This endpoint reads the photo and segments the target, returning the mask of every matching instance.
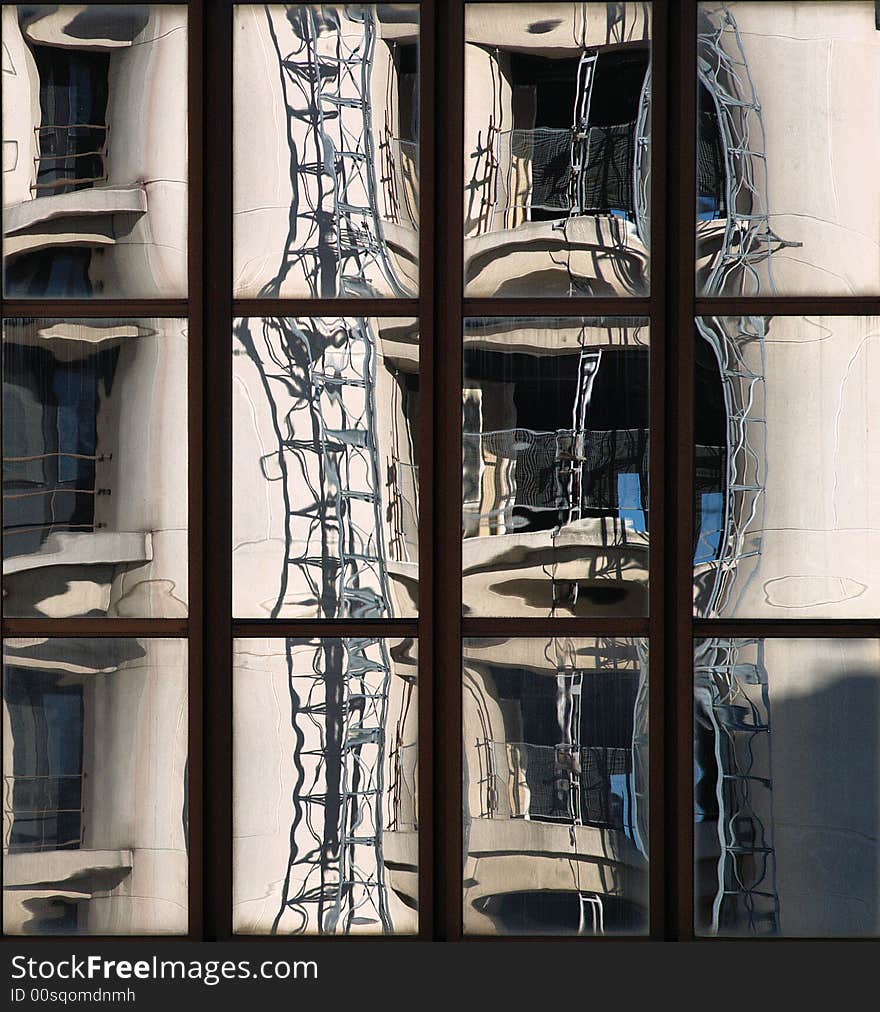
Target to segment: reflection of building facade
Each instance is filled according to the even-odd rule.
[[[250,318],[236,323],[233,560],[236,616],[358,619],[414,616],[418,598],[418,326],[413,320],[361,318]],[[235,61],[237,105],[234,284],[238,295],[399,297],[416,294],[418,266],[418,8],[411,5],[331,5],[238,7]],[[242,806],[236,813],[236,919],[240,932],[406,932],[415,930],[417,898],[415,788],[415,654],[375,637],[288,645],[287,652],[241,640],[237,664],[240,678],[284,677],[292,703],[293,722],[272,744],[290,794],[282,801],[290,822],[277,835],[278,819]],[[265,720],[265,711],[237,709],[237,720]],[[236,763],[237,784],[250,777],[249,758]]]
[[[643,295],[648,293],[650,87],[650,5],[639,3],[546,4],[535,7],[519,4],[471,4],[466,8],[465,209],[465,293],[472,296]]]
[[[240,933],[318,934],[413,933],[417,928],[418,888],[417,703],[417,658],[415,641],[350,637],[346,639],[236,641],[234,852],[233,929]]]
[[[38,640],[6,640],[3,661],[3,800],[4,932],[11,934],[181,934],[187,932],[187,814],[186,807],[187,699],[185,643],[171,640]]]
[[[187,272],[187,144],[186,111],[186,7],[177,6],[95,7],[71,5],[3,7],[3,106],[4,292],[14,297],[185,297]]]
[[[463,705],[465,820],[464,931],[482,934],[592,934],[638,933],[647,931],[647,644],[643,640],[467,640],[464,661]]]
[[[187,407],[186,384],[187,341],[183,321],[90,319],[73,321],[43,320],[6,320],[3,339],[3,591],[6,616],[43,616],[184,617],[187,610],[187,450],[179,435],[186,430]]]
[[[463,590],[466,615],[587,615],[613,612],[634,615],[647,614],[649,504],[648,465],[649,450],[648,331],[647,321],[618,318],[605,320],[496,318],[467,321],[464,340],[463,451]]]
[[[238,296],[412,296],[418,289],[418,9],[416,5],[314,5],[241,5],[236,8],[235,81],[236,134],[234,284]]]
[[[750,317],[697,320],[695,614],[706,617],[850,619],[878,614],[874,415],[876,317]],[[877,769],[854,755],[842,738],[864,744],[876,738],[876,729],[852,736],[865,710],[877,721],[877,655],[869,641],[714,640],[699,643],[696,666],[696,783],[698,931],[725,934],[863,934],[877,931]],[[862,86],[880,72],[880,39],[869,2],[837,5],[736,3],[701,5],[699,28],[700,104],[698,240],[698,289],[719,295],[876,294],[880,199],[868,167],[876,162],[878,138],[863,125],[880,114],[880,100]],[[840,805],[840,784],[855,778],[861,785],[859,795]],[[817,757],[815,741],[835,741]]]

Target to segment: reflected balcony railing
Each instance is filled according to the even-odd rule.
[[[488,819],[524,819],[573,825],[585,825],[624,831],[632,837],[634,831],[632,795],[632,750],[618,747],[580,746],[573,744],[546,745],[485,739],[476,743],[479,765],[480,817]]]
[[[392,137],[381,145],[382,168],[380,182],[384,199],[386,220],[417,230],[419,221],[419,148],[417,142],[407,141]]]
[[[105,124],[81,123],[66,124],[44,124],[34,128],[38,153],[35,157],[36,177],[30,189],[38,197],[71,192],[105,182],[108,178],[106,161],[108,128]]]
[[[8,853],[28,853],[81,848],[83,839],[82,775],[24,775],[4,775],[4,851]]]
[[[566,128],[519,128],[498,132],[495,145],[494,192],[487,231],[507,230],[529,221],[553,221],[587,215],[609,214],[635,223],[637,204],[636,195],[641,163],[636,141],[636,121],[630,123],[591,127],[582,133]]]
[[[57,532],[90,533],[103,529],[106,525],[95,520],[95,501],[97,497],[110,494],[110,489],[97,487],[95,464],[110,459],[107,455],[94,455],[61,451],[53,451],[33,455],[3,457],[3,551],[6,558],[34,552],[52,534]],[[78,474],[69,480],[44,476],[46,471],[58,471],[61,465],[76,468]],[[40,477],[35,476],[34,471],[45,473]]]

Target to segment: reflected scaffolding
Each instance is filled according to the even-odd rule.
[[[605,3],[473,4],[466,5],[464,178],[465,295],[471,296],[578,296],[645,295],[649,291],[651,68],[651,5],[647,3]]]
[[[773,618],[869,618],[880,612],[880,529],[875,521],[880,504],[880,444],[874,420],[878,411],[877,380],[880,375],[880,320],[876,317],[775,317],[704,317],[697,320],[695,388],[695,501],[694,610],[700,617]]]
[[[648,927],[648,647],[645,639],[582,638],[528,639],[465,639],[463,656],[464,832],[464,932],[471,934],[555,934],[578,935],[646,934]]]
[[[3,324],[3,612],[6,617],[186,617],[188,600],[187,341],[186,321],[171,319],[6,319]]]
[[[418,234],[419,12],[417,4],[352,4],[262,5],[236,4],[234,10],[234,289],[236,297],[414,297],[418,288]]]
[[[418,928],[418,746],[417,649],[416,640],[354,637],[346,639],[244,639],[235,640],[233,929],[241,934],[413,934]]]
[[[418,573],[418,330],[414,320],[349,318],[252,318],[236,320],[234,335],[234,441],[233,596],[236,617],[388,618],[414,615],[417,607]]]
[[[877,640],[759,639],[714,638],[695,641],[695,791],[695,930],[701,935],[816,937],[875,935],[880,931],[880,855],[877,844],[880,827],[880,768],[877,761],[880,720],[880,644]]]
[[[463,395],[463,606],[466,615],[647,615],[649,511],[649,328],[645,319],[488,318],[465,320]]]
[[[188,201],[187,104],[187,5],[63,5],[3,5],[3,291],[6,298],[185,298],[187,291]]]
[[[698,122],[697,291],[705,295],[873,295],[880,291],[880,196],[872,170],[880,158],[880,91],[864,84],[880,78],[880,36],[873,2],[831,3],[785,2],[699,4],[698,51]]]
[[[187,698],[186,641],[166,639],[36,639],[5,639],[3,649],[4,790],[3,795],[3,932],[12,935],[141,935],[184,934],[188,931]]]

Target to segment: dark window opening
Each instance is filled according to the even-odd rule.
[[[475,901],[474,907],[491,917],[502,934],[536,934],[599,935],[618,932],[637,932],[645,929],[646,911],[637,904],[619,897],[602,894],[559,890],[536,890],[517,892],[509,892],[482,897]]]
[[[8,298],[40,298],[51,292],[63,292],[70,298],[90,297],[94,289],[89,273],[93,251],[87,247],[68,246],[42,249],[20,254],[14,258],[4,257],[4,291]]]
[[[110,390],[119,354],[118,349],[106,350],[72,363],[60,363],[50,351],[6,341],[3,350],[3,551],[7,558],[36,552],[46,539],[55,531],[90,532],[96,529],[95,516],[97,440],[97,419],[102,396]]]
[[[702,221],[723,218],[727,216],[725,154],[716,105],[708,89],[701,83],[699,89],[697,169],[698,219]]]
[[[32,49],[40,80],[41,123],[38,129],[39,161],[35,187],[37,196],[65,193],[85,188],[107,179],[105,162],[107,131],[106,117],[108,93],[109,54],[49,46],[33,45]]]
[[[83,713],[83,690],[81,685],[62,685],[59,674],[7,666],[4,672],[4,695],[9,714],[12,734],[12,823],[9,840],[10,853],[80,848],[82,839]]]

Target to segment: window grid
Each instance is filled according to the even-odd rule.
[[[653,0],[652,62],[651,291],[649,298],[481,299],[463,298],[463,192],[464,0],[424,0],[420,5],[420,183],[419,294],[417,300],[232,299],[232,0],[189,0],[188,7],[189,221],[187,300],[3,300],[0,313],[6,317],[186,317],[189,322],[189,619],[2,619],[2,636],[187,637],[189,653],[189,938],[231,938],[232,910],[232,639],[261,636],[418,635],[420,748],[419,938],[457,940],[462,935],[461,658],[464,637],[590,635],[647,636],[650,641],[650,939],[693,939],[693,639],[703,636],[857,637],[879,635],[880,621],[693,619],[693,408],[694,318],[700,315],[880,315],[880,297],[696,297],[696,0]],[[228,340],[234,317],[250,315],[418,316],[420,329],[420,606],[417,621],[234,620],[232,616],[232,366]],[[651,481],[650,612],[648,618],[463,618],[461,614],[461,393],[463,320],[488,315],[647,316],[651,326]],[[267,937],[236,936],[241,941],[268,941]]]

